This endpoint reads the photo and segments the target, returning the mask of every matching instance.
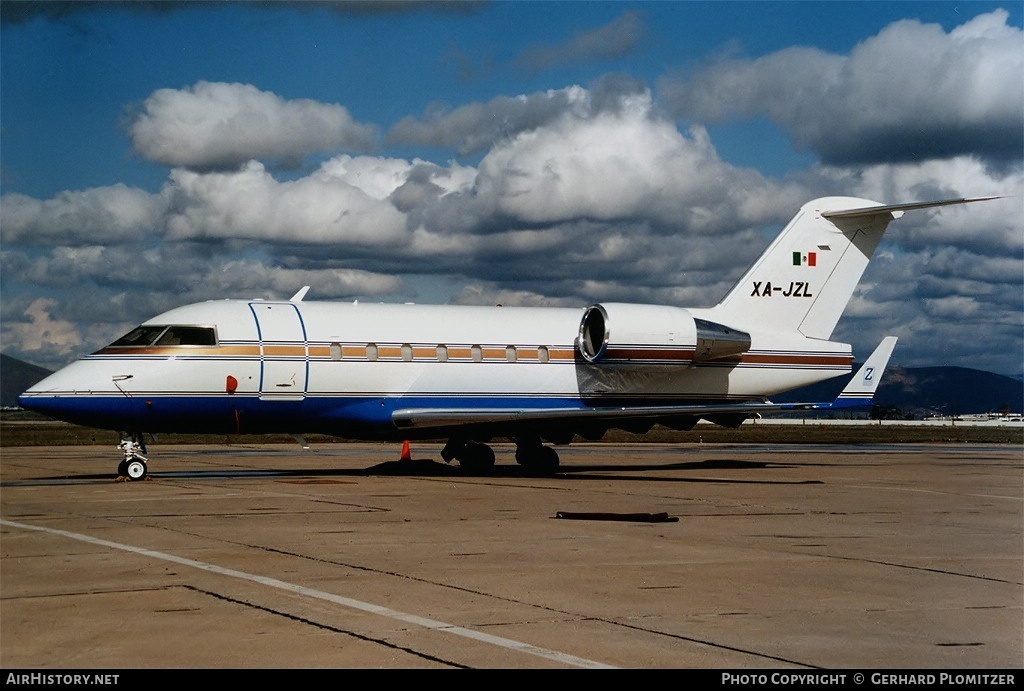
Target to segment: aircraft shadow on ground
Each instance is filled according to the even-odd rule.
[[[145,481],[181,479],[197,480],[270,478],[288,480],[328,481],[333,478],[349,478],[373,476],[515,479],[522,478],[556,480],[629,480],[633,481],[786,485],[803,484],[821,484],[818,480],[782,480],[720,477],[694,477],[659,474],[666,472],[723,470],[768,470],[795,467],[787,464],[731,459],[715,459],[699,461],[652,463],[563,465],[554,473],[536,471],[519,465],[499,464],[487,470],[468,470],[456,464],[447,464],[430,459],[413,459],[383,462],[364,468],[241,469],[237,468],[182,470],[151,470]],[[64,475],[1,483],[2,487],[25,486],[36,484],[81,484],[126,481],[109,473],[98,474]],[[639,473],[660,473],[639,477]]]
[[[556,473],[538,472],[519,465],[497,465],[484,471],[466,470],[457,465],[448,465],[427,459],[414,461],[392,461],[379,464],[358,473],[365,475],[430,476],[489,478],[544,478],[549,479],[600,480],[619,479],[637,481],[666,482],[699,482],[753,484],[817,484],[821,481],[779,481],[742,478],[702,478],[658,475],[638,477],[638,473],[669,471],[746,470],[765,470],[790,466],[782,464],[734,459],[720,459],[701,461],[631,464],[600,463],[594,464],[562,465]]]

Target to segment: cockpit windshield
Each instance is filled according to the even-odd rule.
[[[217,346],[216,333],[214,327],[183,326],[179,325],[161,326],[142,325],[112,343],[110,347],[134,347],[183,345],[200,346]]]

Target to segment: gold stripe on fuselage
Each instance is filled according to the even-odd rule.
[[[497,346],[441,345],[435,346],[400,344],[291,344],[273,343],[260,345],[110,347],[97,351],[93,356],[121,358],[153,358],[180,357],[233,359],[246,358],[295,359],[357,361],[387,360],[392,361],[412,360],[419,362],[472,362],[543,363],[547,362],[570,363],[575,361],[575,348],[568,346]],[[693,364],[694,349],[690,347],[674,348],[619,348],[609,348],[606,357],[607,362],[620,364],[679,363],[714,366],[787,367],[826,367],[845,368],[852,366],[853,358],[850,354],[748,352],[741,356]],[[340,359],[336,354],[340,346]]]

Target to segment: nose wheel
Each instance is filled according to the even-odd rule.
[[[124,458],[118,465],[118,477],[134,481],[144,480],[148,473],[148,469],[145,444],[141,434],[133,434],[129,437],[123,437],[118,447],[123,451]]]

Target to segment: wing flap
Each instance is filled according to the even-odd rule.
[[[713,415],[744,413],[751,415],[766,412],[772,412],[799,404],[775,404],[768,402],[752,402],[711,405],[656,406],[630,407],[534,408],[509,409],[505,408],[487,409],[461,408],[437,409],[408,409],[396,410],[392,415],[392,421],[399,429],[423,429],[473,425],[513,425],[527,423],[610,422],[649,418],[698,417]]]

